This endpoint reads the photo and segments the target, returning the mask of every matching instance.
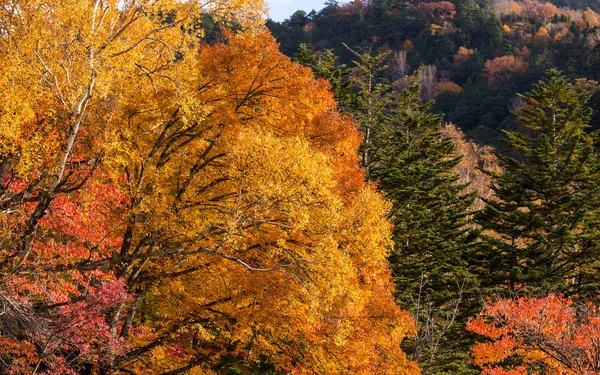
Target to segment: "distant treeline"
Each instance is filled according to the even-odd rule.
[[[516,93],[529,90],[532,84],[540,79],[548,68],[556,67],[570,78],[586,78],[580,84],[595,87],[600,76],[600,17],[597,12],[600,3],[593,1],[542,3],[534,0],[520,1],[507,0],[489,1],[461,0],[433,2],[403,2],[396,0],[383,0],[357,1],[343,4],[331,0],[320,12],[297,11],[282,23],[268,21],[267,26],[278,40],[284,53],[292,57],[303,43],[318,54],[330,49],[338,58],[336,63],[352,65],[353,55],[343,44],[356,48],[368,48],[377,52],[393,51],[386,61],[390,68],[385,73],[389,82],[400,80],[425,65],[433,75],[428,85],[420,82],[431,95],[425,99],[435,98],[434,112],[445,113],[445,120],[456,124],[477,141],[498,146],[501,130],[514,129],[516,124],[511,112],[523,105]],[[590,125],[595,128],[600,127],[600,119],[596,113]],[[591,100],[590,104],[600,103],[600,98],[597,94]]]

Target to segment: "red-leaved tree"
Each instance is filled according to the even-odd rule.
[[[474,364],[481,367],[484,375],[518,375],[533,374],[592,375],[600,373],[600,309],[596,304],[576,302],[572,299],[552,294],[543,298],[498,299],[487,303],[480,315],[467,323],[467,329],[489,339],[485,342],[477,343],[472,349]]]

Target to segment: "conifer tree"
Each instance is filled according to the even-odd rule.
[[[517,117],[522,126],[522,131],[507,132],[506,144],[513,152],[514,157],[497,154],[504,174],[494,176],[493,189],[497,199],[488,201],[485,209],[478,215],[477,220],[484,230],[487,247],[482,255],[482,269],[488,286],[516,292],[535,289],[542,292],[553,291],[579,293],[590,290],[597,291],[600,248],[599,244],[600,170],[598,157],[594,151],[598,134],[586,132],[592,111],[585,106],[588,99],[587,94],[576,91],[572,84],[556,70],[550,70],[544,79],[534,86],[532,92],[522,96],[527,105]]]
[[[365,170],[366,181],[373,181],[372,168],[377,161],[374,155],[378,146],[376,144],[383,135],[384,130],[383,126],[385,117],[389,108],[393,102],[393,98],[391,90],[391,85],[382,78],[382,73],[389,68],[384,64],[389,52],[373,55],[371,46],[368,50],[356,51],[346,46],[346,48],[355,55],[354,66],[351,77],[352,99],[345,110],[351,113],[353,118],[359,125],[364,138],[361,148],[361,165]]]
[[[373,179],[377,180],[380,188],[392,203],[391,219],[395,225],[393,236],[395,249],[389,260],[394,276],[398,303],[412,312],[420,325],[421,331],[410,347],[406,348],[421,365],[424,373],[468,373],[464,366],[470,344],[462,335],[463,325],[471,307],[477,304],[474,291],[476,282],[469,270],[469,258],[475,244],[469,234],[468,224],[469,208],[473,202],[474,195],[463,193],[465,186],[456,183],[458,177],[453,171],[460,159],[454,156],[454,143],[449,139],[441,136],[442,116],[427,112],[432,103],[420,104],[420,86],[417,80],[401,94],[387,116],[378,136],[372,142],[373,161],[371,171]]]

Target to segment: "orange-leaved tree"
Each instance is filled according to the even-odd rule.
[[[310,70],[297,66],[277,51],[278,47],[269,34],[229,36],[229,43],[202,47],[189,75],[182,83],[183,100],[173,113],[171,127],[157,132],[148,144],[129,136],[131,150],[124,153],[129,158],[141,149],[144,159],[127,161],[123,167],[130,171],[121,184],[122,190],[135,192],[130,225],[132,254],[119,264],[143,301],[122,311],[125,315],[146,314],[145,334],[135,337],[136,347],[116,361],[140,372],[159,368],[166,373],[194,364],[215,371],[225,362],[243,360],[297,373],[411,373],[414,369],[397,346],[412,327],[411,319],[394,306],[385,259],[390,227],[385,219],[386,205],[364,181],[355,157],[360,138],[354,125],[333,111],[334,103],[326,82],[313,80]],[[148,118],[132,124],[149,129],[162,120]],[[143,360],[136,359],[141,349],[147,352]],[[139,129],[123,130],[138,135]],[[175,349],[180,356],[167,355]],[[176,153],[187,157],[170,157]]]
[[[514,76],[525,73],[529,66],[521,57],[510,56],[505,56],[497,57],[491,60],[487,60],[484,65],[485,75],[490,85],[498,85],[508,81]]]
[[[467,329],[488,338],[487,342],[476,344],[472,350],[474,363],[483,368],[483,375],[522,375],[534,373],[545,374],[588,375],[600,373],[600,308],[594,303],[578,303],[572,299],[550,294],[543,298],[524,297],[515,299],[500,299],[487,303],[479,316],[468,323]]]
[[[391,228],[386,219],[387,205],[364,180],[355,155],[361,139],[353,123],[337,113],[328,85],[282,55],[272,37],[255,27],[260,14],[260,2],[239,0],[189,1],[95,1],[84,2],[11,1],[0,6],[2,28],[0,82],[4,104],[0,150],[0,264],[3,272],[0,287],[2,313],[0,367],[15,374],[96,372],[176,374],[180,373],[213,374],[233,366],[305,374],[409,374],[418,372],[398,347],[402,339],[415,330],[410,317],[395,306],[386,260]],[[201,45],[199,21],[205,11],[246,28],[239,34],[225,33],[226,44]]]

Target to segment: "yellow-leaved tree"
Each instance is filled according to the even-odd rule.
[[[413,374],[419,372],[399,348],[403,338],[415,331],[411,318],[394,304],[386,261],[391,228],[386,219],[387,205],[363,179],[355,154],[361,139],[354,124],[337,113],[328,85],[281,54],[274,39],[260,28],[262,3],[246,0],[168,1],[11,1],[0,1],[0,95],[4,104],[0,115],[0,305],[4,319],[0,323],[0,368],[14,374],[53,373],[217,374],[232,371],[308,374]],[[202,20],[209,15],[224,24],[234,24],[244,32],[223,32],[224,44],[202,44]]]

